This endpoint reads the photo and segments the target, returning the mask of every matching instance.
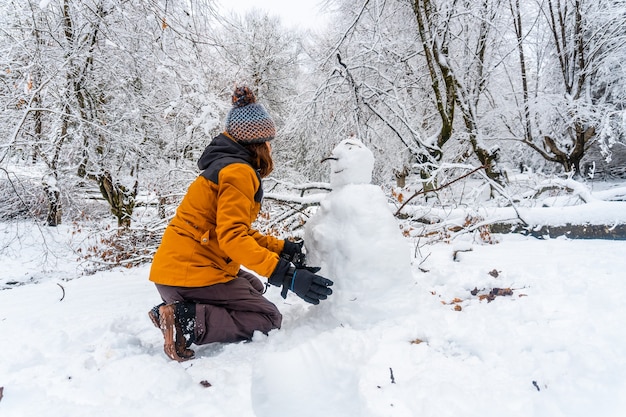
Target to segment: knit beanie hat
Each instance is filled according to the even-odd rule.
[[[260,143],[272,140],[276,134],[275,124],[265,109],[260,103],[256,103],[256,98],[249,87],[244,86],[236,88],[232,96],[232,107],[227,116],[225,124],[225,129],[228,134],[238,142],[245,144],[248,143]]]

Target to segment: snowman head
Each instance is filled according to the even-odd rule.
[[[341,141],[333,150],[330,156],[324,159],[330,161],[331,168],[330,179],[332,188],[335,189],[348,184],[370,184],[372,177],[372,173],[374,165],[374,158],[372,153],[360,140],[351,138]]]

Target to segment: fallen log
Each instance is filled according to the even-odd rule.
[[[518,233],[539,238],[554,238],[563,236],[573,239],[597,239],[620,240],[626,240],[626,224],[608,225],[582,224],[548,225],[528,227],[518,223],[493,223],[488,226],[491,233]]]

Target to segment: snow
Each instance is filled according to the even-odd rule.
[[[248,343],[196,346],[196,359],[182,363],[170,361],[163,352],[163,337],[148,318],[147,311],[161,300],[148,278],[150,265],[84,274],[77,252],[92,246],[90,231],[64,225],[54,228],[38,227],[30,223],[0,223],[0,417],[157,416],[267,417],[348,416],[446,417],[489,416],[525,417],[622,416],[626,407],[626,279],[626,241],[543,239],[513,235],[494,235],[490,245],[471,234],[457,234],[452,243],[439,242],[426,245],[400,234],[379,190],[360,174],[338,181],[306,228],[305,241],[310,254],[337,283],[334,296],[315,307],[290,294],[285,301],[272,286],[266,295],[284,314],[283,327],[266,335],[259,333]],[[601,218],[623,222],[626,203],[601,200],[602,190],[588,195],[588,205],[522,208],[521,214],[539,224],[565,217],[592,222]],[[363,290],[355,298],[341,293]]]
[[[357,329],[321,314],[320,306],[308,306],[293,295],[283,301],[275,288],[267,296],[278,305],[285,317],[282,330],[256,335],[251,343],[196,347],[197,359],[181,364],[168,360],[162,350],[162,336],[147,318],[147,310],[160,300],[148,277],[149,265],[94,274],[64,281],[59,274],[0,292],[0,386],[5,387],[0,407],[1,416],[44,416],[49,417],[131,415],[292,416],[326,415],[331,416],[620,416],[626,405],[626,331],[622,325],[626,312],[626,284],[622,270],[626,270],[626,241],[548,239],[542,240],[506,234],[496,245],[471,244],[471,239],[453,262],[454,246],[442,243],[419,249],[430,254],[424,262],[412,265],[415,280],[414,311],[384,321],[377,318]],[[513,296],[496,297],[491,303],[469,293],[472,289],[487,290],[493,288],[513,288]],[[3,271],[2,281],[33,273],[28,263],[21,268],[13,262],[11,272]],[[40,249],[36,246],[22,247],[17,258],[34,259]],[[70,271],[74,256],[68,255],[63,267]],[[497,278],[488,272],[498,270]]]
[[[594,201],[590,203],[573,206],[537,207],[530,208],[526,207],[513,208],[509,207],[481,207],[473,209],[473,213],[480,218],[487,219],[491,222],[505,221],[516,221],[520,218],[530,225],[543,226],[543,225],[560,226],[572,224],[609,225],[626,224],[626,206],[624,202],[602,201]],[[448,224],[464,225],[469,210],[465,208],[449,209],[442,209],[418,206],[407,206],[403,209],[403,213],[410,214],[415,217],[424,216],[436,221],[444,221]]]
[[[320,207],[306,223],[304,237],[308,261],[313,265],[321,267],[319,274],[333,278],[335,295],[322,305],[321,310],[337,319],[338,323],[358,328],[366,328],[380,319],[387,319],[399,314],[404,314],[412,309],[411,293],[415,287],[411,272],[411,260],[409,248],[391,211],[386,197],[380,187],[370,184],[374,162],[373,154],[363,143],[355,139],[348,139],[339,143],[328,158],[330,162],[332,191],[321,201]]]
[[[162,336],[147,318],[147,310],[160,300],[148,277],[149,265],[79,276],[74,254],[62,250],[71,239],[70,229],[55,229],[54,256],[63,259],[46,274],[39,272],[42,247],[22,239],[9,242],[15,250],[2,257],[3,272],[0,284],[37,277],[37,282],[0,291],[0,386],[4,388],[0,406],[1,416],[42,416],[179,415],[244,416],[360,415],[365,416],[619,416],[626,405],[626,333],[622,320],[626,316],[625,241],[575,240],[560,239],[540,240],[512,235],[498,236],[499,244],[482,245],[465,238],[464,245],[440,243],[418,249],[426,259],[411,265],[415,288],[411,295],[414,310],[390,319],[373,318],[358,329],[322,314],[323,308],[308,305],[291,295],[284,302],[275,288],[266,294],[284,313],[283,329],[258,336],[250,343],[196,347],[197,359],[181,364],[168,360],[162,350]],[[513,288],[513,295],[483,301],[470,293],[476,288],[484,293],[492,288]],[[52,237],[21,225],[22,233],[34,240]],[[499,271],[496,278],[488,272]]]
[[[39,4],[39,7],[42,9],[46,9],[49,5],[51,0],[41,0]]]
[[[330,181],[332,189],[337,189],[350,184],[370,184],[372,177],[372,173],[375,161],[373,154],[360,140],[352,138],[343,140],[335,147],[327,159],[330,164]]]

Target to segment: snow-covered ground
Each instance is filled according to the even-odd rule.
[[[413,265],[413,311],[399,317],[362,324],[359,328],[339,323],[324,314],[326,309],[308,305],[292,295],[283,301],[275,287],[267,295],[284,313],[283,329],[257,337],[250,343],[196,347],[196,359],[183,363],[171,362],[162,351],[163,336],[149,321],[146,311],[160,300],[148,278],[149,265],[78,277],[76,258],[66,247],[71,238],[69,227],[42,230],[22,227],[21,239],[12,239],[15,230],[2,227],[0,240],[5,249],[0,256],[0,288],[12,287],[0,291],[0,417],[144,416],[290,416],[418,416],[422,417],[513,416],[624,416],[626,402],[626,241],[571,240],[563,239],[541,240],[512,235],[498,236],[499,244],[487,245],[460,238],[453,244],[440,243],[420,248]],[[512,294],[486,298],[493,288],[511,288]],[[44,248],[49,252],[48,259],[41,258]]]

